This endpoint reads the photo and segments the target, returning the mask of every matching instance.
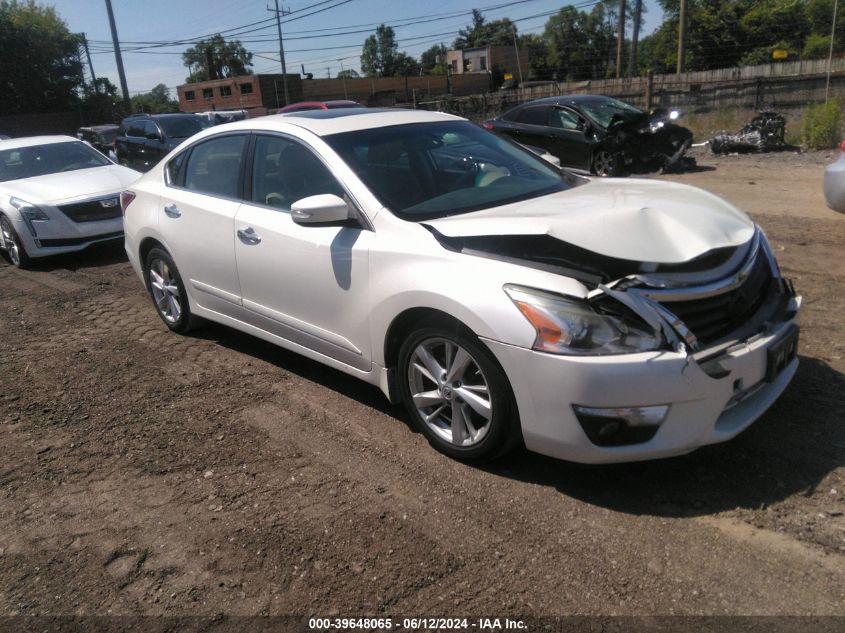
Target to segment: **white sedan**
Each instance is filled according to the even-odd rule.
[[[711,194],[686,186],[646,180],[588,180],[560,171],[528,151],[456,116],[416,111],[348,109],[271,116],[220,126],[194,136],[123,194],[127,253],[163,321],[175,332],[187,332],[199,317],[226,324],[378,386],[393,401],[402,401],[416,425],[436,449],[461,460],[490,459],[521,443],[532,451],[579,462],[619,462],[677,455],[736,436],[773,403],[796,373],[799,299],[780,273],[764,233],[745,214]]]
[[[81,250],[97,242],[121,239],[123,232],[119,193],[139,177],[139,172],[114,164],[88,144],[68,136],[37,136],[0,141],[0,249],[5,250],[11,262],[16,266],[25,267],[35,258]]]

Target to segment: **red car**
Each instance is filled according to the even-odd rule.
[[[280,109],[277,113],[281,114],[307,110],[322,110],[342,108],[359,108],[366,107],[357,102],[349,100],[331,100],[327,101],[301,102],[288,105]]]

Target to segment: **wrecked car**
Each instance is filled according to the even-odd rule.
[[[712,152],[716,154],[762,152],[779,150],[786,147],[785,136],[786,118],[777,112],[763,111],[753,118],[751,122],[744,126],[735,134],[723,132],[710,140],[709,144]]]
[[[657,109],[649,113],[616,99],[595,95],[572,95],[535,100],[516,107],[498,117],[485,122],[483,127],[498,134],[507,136],[518,142],[541,147],[560,158],[562,166],[576,171],[603,176],[619,176],[631,173],[645,173],[688,168],[695,162],[684,154],[692,143],[693,133],[675,122],[683,115],[679,110]]]
[[[745,214],[711,194],[686,186],[653,180],[588,179],[557,169],[531,152],[458,117],[425,111],[350,109],[261,117],[210,129],[190,138],[122,194],[127,254],[165,325],[177,334],[189,331],[198,317],[223,323],[379,387],[392,402],[403,402],[412,422],[436,449],[466,461],[491,459],[523,443],[531,451],[579,462],[620,462],[678,455],[737,435],[763,413],[783,391],[796,371],[799,299],[779,270],[765,235]]]

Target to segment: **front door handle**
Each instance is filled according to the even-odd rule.
[[[244,243],[249,245],[253,245],[257,244],[261,242],[261,237],[256,233],[252,227],[249,227],[245,229],[238,229],[237,234],[238,238]]]
[[[176,205],[171,203],[171,204],[165,206],[164,211],[167,216],[173,218],[177,218],[181,216],[181,212]]]

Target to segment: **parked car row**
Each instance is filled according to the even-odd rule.
[[[800,298],[781,275],[767,238],[756,224],[734,206],[696,188],[653,180],[589,179],[556,168],[538,154],[456,116],[421,111],[347,108],[310,110],[241,121],[197,131],[142,176],[111,163],[81,141],[63,138],[0,142],[0,203],[3,247],[18,265],[52,247],[79,246],[110,237],[101,230],[122,227],[127,255],[167,328],[184,335],[202,319],[223,323],[378,386],[392,402],[402,402],[415,425],[437,450],[461,460],[488,460],[522,444],[532,451],[568,460],[597,463],[640,460],[681,454],[734,437],[764,412],[784,390],[796,371]],[[163,116],[130,118],[117,142],[146,130],[162,145],[180,126]],[[99,193],[67,197],[68,182],[97,178],[87,189]],[[111,205],[120,190],[120,211]]]

